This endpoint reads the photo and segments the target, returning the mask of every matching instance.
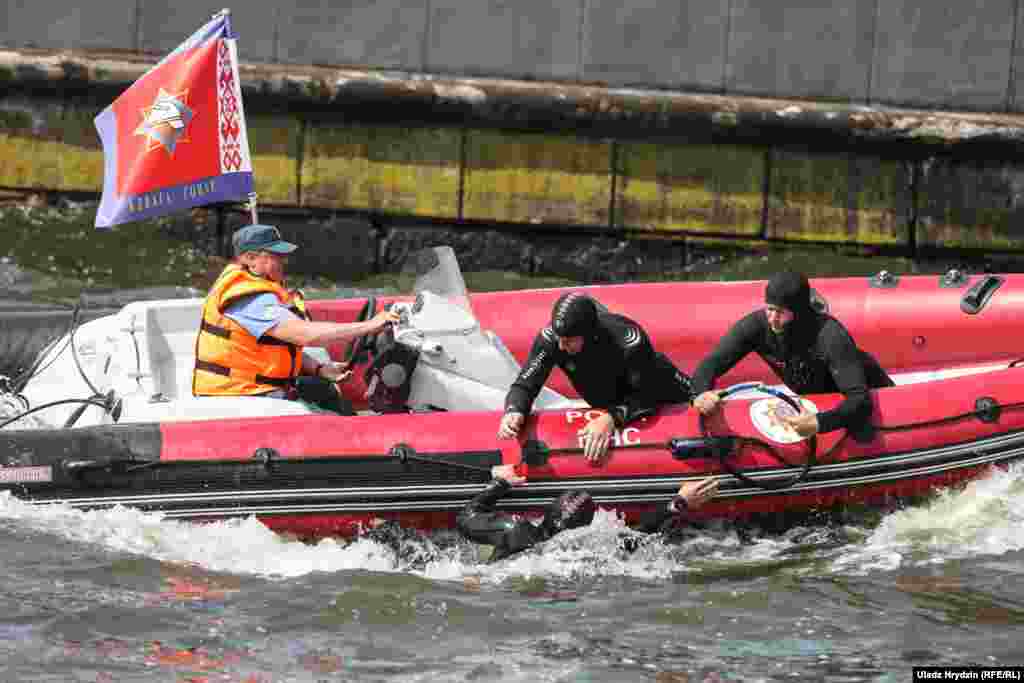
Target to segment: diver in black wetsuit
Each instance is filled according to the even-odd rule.
[[[516,437],[533,403],[555,365],[564,371],[583,400],[595,408],[605,410],[582,429],[585,456],[591,463],[600,463],[605,457],[613,430],[655,412],[658,405],[669,403],[688,403],[692,397],[689,378],[677,369],[667,357],[655,351],[645,331],[635,322],[626,317],[608,312],[589,296],[578,292],[571,292],[561,296],[554,305],[550,325],[537,334],[527,360],[506,396],[505,411],[498,433],[499,439]]]
[[[750,352],[756,352],[791,390],[798,394],[841,393],[846,397],[836,408],[816,414],[807,411],[783,419],[801,436],[829,432],[844,427],[864,435],[869,431],[872,406],[869,389],[893,386],[893,382],[874,357],[858,348],[845,327],[836,318],[813,310],[809,282],[803,274],[787,271],[776,275],[767,284],[765,298],[766,308],[750,313],[733,325],[717,346],[698,366],[693,376],[694,407],[706,416],[717,409],[721,397],[712,388],[716,379],[728,371]]]
[[[458,530],[469,540],[481,544],[494,546],[494,552],[489,561],[497,561],[547,540],[561,531],[587,525],[592,521],[596,507],[591,495],[584,491],[571,491],[564,493],[548,507],[540,524],[536,525],[527,520],[495,510],[496,502],[513,487],[527,481],[510,465],[492,467],[493,481],[460,511],[457,520]],[[713,476],[704,479],[683,484],[672,501],[645,513],[634,527],[638,532],[655,533],[687,511],[698,507],[715,495],[718,489],[717,481]]]

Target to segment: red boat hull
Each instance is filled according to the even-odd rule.
[[[751,415],[754,404],[771,398],[730,401],[706,426],[710,434],[747,436],[753,441],[736,447],[728,459],[732,468],[772,484],[793,479],[811,456],[816,459],[805,479],[781,491],[759,490],[735,479],[715,457],[675,457],[668,446],[671,439],[702,437],[702,428],[694,411],[679,406],[617,432],[611,458],[602,466],[591,465],[582,457],[577,432],[586,419],[586,411],[574,410],[542,413],[532,417],[521,439],[500,441],[494,437],[500,415],[489,413],[438,413],[415,416],[325,417],[312,424],[298,417],[266,421],[243,420],[222,424],[213,438],[197,423],[163,425],[164,461],[222,458],[228,450],[248,461],[259,448],[271,445],[289,460],[364,458],[371,453],[384,460],[398,443],[434,459],[478,453],[481,466],[522,463],[527,442],[543,444],[548,459],[542,464],[520,466],[530,481],[510,508],[536,512],[556,494],[571,487],[589,489],[600,504],[615,508],[630,517],[657,501],[667,499],[682,480],[714,474],[722,478],[721,496],[700,511],[706,517],[741,517],[757,514],[787,513],[847,503],[880,503],[897,496],[915,496],[976,476],[992,465],[1010,462],[1024,453],[1024,368],[1012,368],[970,376],[874,391],[876,433],[872,440],[860,443],[841,431],[819,436],[813,455],[804,442],[789,444],[773,443],[755,424]],[[377,518],[396,519],[408,526],[427,528],[453,526],[457,506],[440,503],[429,509],[377,509],[371,502],[349,514],[269,514],[261,517],[270,527],[304,536],[346,535]],[[984,396],[1001,406],[997,419],[985,421],[977,414],[976,401]],[[840,396],[810,396],[820,411],[836,405]],[[407,462],[408,468],[434,468],[438,465]]]
[[[567,488],[587,488],[600,504],[630,515],[668,500],[683,481],[711,475],[720,477],[719,497],[701,509],[703,517],[734,517],[806,510],[850,502],[883,502],[895,496],[916,496],[971,477],[1024,455],[1024,368],[1011,367],[1024,331],[1024,276],[1010,275],[979,314],[965,314],[960,307],[966,289],[941,288],[935,277],[903,278],[896,288],[875,289],[864,278],[812,282],[862,346],[893,373],[982,364],[1002,364],[999,370],[873,391],[875,435],[863,442],[839,432],[819,436],[813,450],[805,442],[779,443],[762,421],[770,396],[730,401],[704,428],[694,411],[684,406],[668,409],[617,432],[609,461],[598,467],[583,460],[577,433],[586,420],[585,410],[553,411],[532,415],[519,441],[495,438],[500,414],[443,412],[345,417],[320,415],[143,424],[61,430],[0,431],[0,487],[29,500],[95,508],[120,504],[162,511],[169,517],[199,520],[254,514],[272,528],[306,537],[347,535],[377,519],[397,519],[410,527],[452,527],[457,510],[487,482],[492,465],[520,463],[529,481],[502,501],[508,509],[534,514]],[[733,321],[761,304],[764,282],[630,285],[590,288],[606,306],[637,319],[681,368],[689,372]],[[521,362],[560,291],[535,291],[474,295],[472,304],[483,327],[497,332]],[[321,319],[353,321],[363,300],[314,302],[314,314]],[[749,358],[722,381],[774,380],[764,363]],[[835,406],[841,396],[809,396],[819,411]],[[550,382],[557,390],[572,395],[564,376]],[[743,437],[726,442],[708,440],[712,437]]]

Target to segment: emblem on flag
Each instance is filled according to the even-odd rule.
[[[253,179],[238,72],[237,39],[230,26],[230,14],[225,10],[217,15],[140,78],[94,119],[102,142],[104,154],[104,186],[95,226],[102,228],[163,215],[214,202],[244,199],[253,192]]]
[[[137,135],[144,135],[150,139],[150,144],[146,151],[162,148],[172,157],[177,143],[183,139],[187,141],[185,134],[189,124],[193,117],[193,112],[184,102],[187,97],[187,90],[176,95],[170,95],[162,87],[152,105],[141,109],[142,121],[133,133]]]

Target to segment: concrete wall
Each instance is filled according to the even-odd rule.
[[[763,239],[875,245],[1019,250],[1024,233],[1024,161],[944,157],[886,158],[851,150],[814,149],[782,144],[724,144],[698,141],[658,142],[578,137],[564,134],[469,128],[421,128],[302,120],[297,114],[260,112],[248,116],[250,145],[260,201],[302,216],[304,207],[370,216],[382,224],[410,219],[447,223],[477,222],[564,236],[599,231],[609,235],[648,233],[666,237]],[[102,154],[91,123],[99,105],[0,97],[0,187],[97,197],[102,185]]]
[[[285,4],[263,0],[249,0],[233,12],[242,58],[249,61],[341,65],[467,75],[597,82],[611,85],[827,99],[869,103],[989,111],[1024,111],[1024,49],[1021,45],[1021,0],[988,0],[982,4],[950,0],[638,0],[561,0],[552,3],[509,0],[298,0]],[[87,3],[58,0],[8,0],[0,10],[0,46],[56,48],[110,48],[158,53],[167,52],[225,3],[211,0],[92,0]]]

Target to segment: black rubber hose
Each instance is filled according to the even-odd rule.
[[[32,414],[48,408],[66,404],[76,404],[83,403],[93,405],[101,408],[105,411],[109,411],[108,403],[91,398],[74,398],[70,399],[64,399],[42,404],[10,418],[0,423],[0,430],[19,420]]]

